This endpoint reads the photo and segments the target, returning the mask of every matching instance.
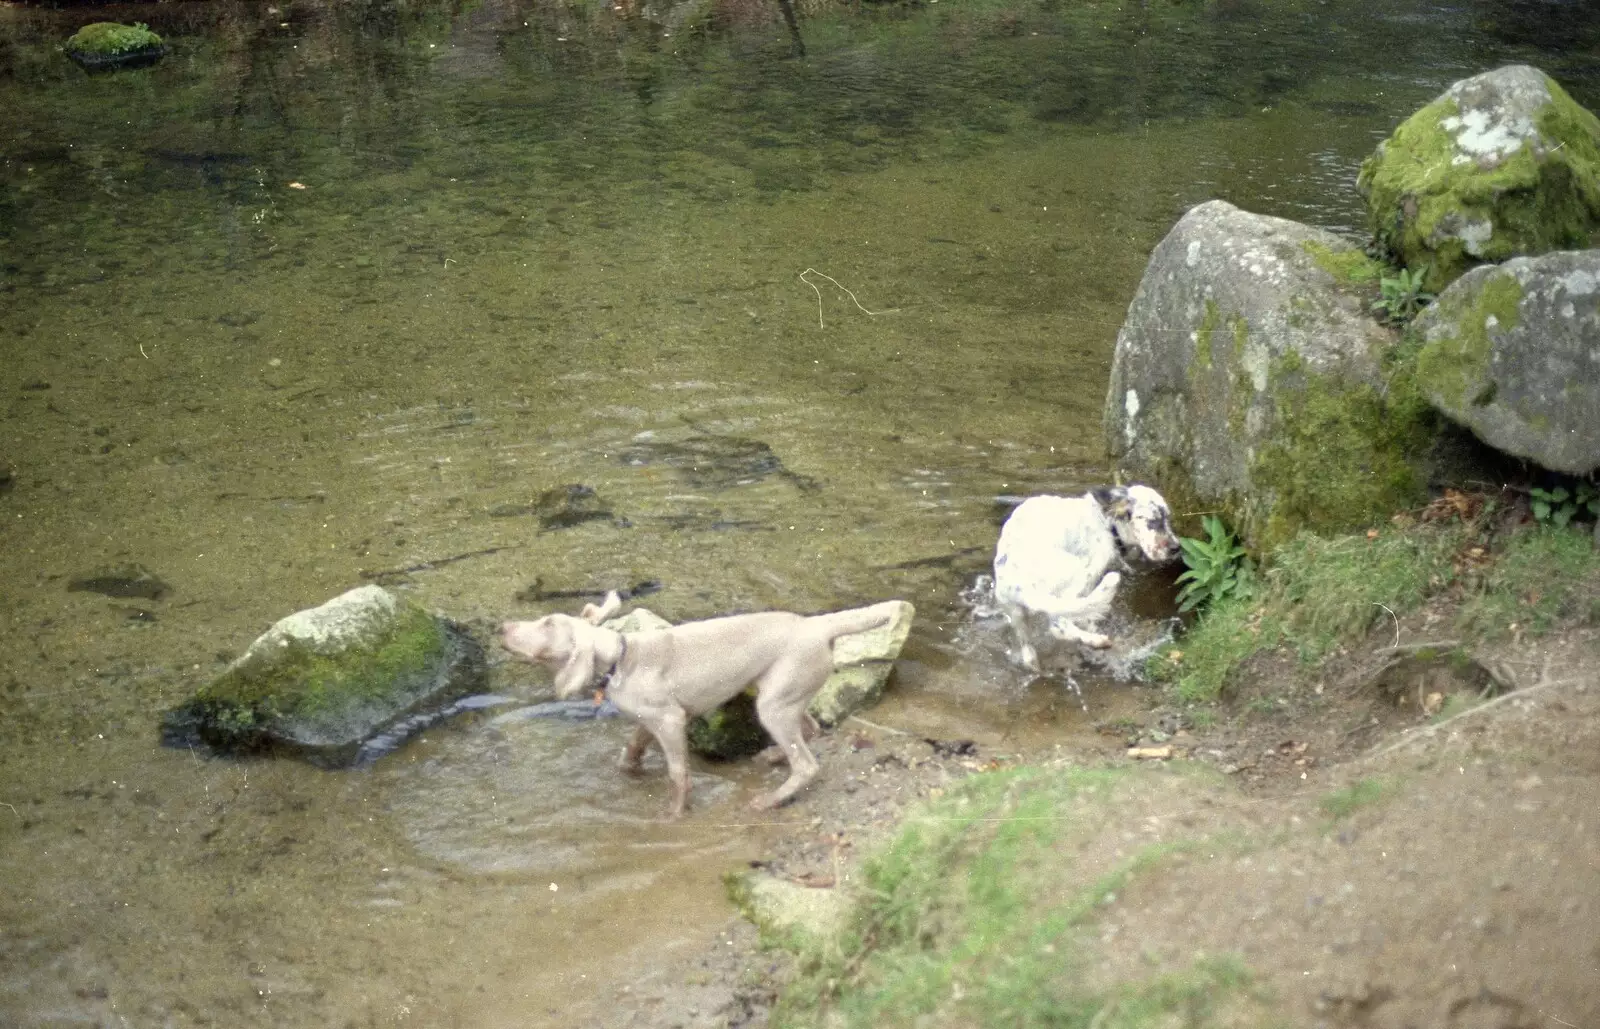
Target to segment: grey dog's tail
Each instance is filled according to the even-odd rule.
[[[893,621],[903,607],[908,609],[912,606],[906,601],[888,601],[866,607],[813,616],[810,620],[820,624],[831,640],[841,636],[862,632],[881,627]]]

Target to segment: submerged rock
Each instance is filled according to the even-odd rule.
[[[127,564],[98,569],[70,581],[66,589],[70,592],[93,592],[116,598],[137,598],[158,600],[170,590],[170,585],[141,564]]]
[[[1414,458],[1432,442],[1431,416],[1424,402],[1391,391],[1383,363],[1395,337],[1369,315],[1370,293],[1382,270],[1355,245],[1331,233],[1287,220],[1247,213],[1220,200],[1191,208],[1155,249],[1118,335],[1104,420],[1107,448],[1117,466],[1133,477],[1153,482],[1178,503],[1220,508],[1250,545],[1267,548],[1304,528],[1335,532],[1385,517],[1419,499],[1425,482]]]
[[[757,927],[768,943],[792,945],[817,945],[831,940],[849,924],[854,898],[844,890],[837,888],[813,888],[784,880],[759,870],[745,870],[726,874],[724,884],[730,900],[745,918]]]
[[[376,585],[350,591],[322,605],[284,618],[254,642],[246,652],[188,702],[168,712],[163,723],[163,742],[175,746],[202,745],[222,753],[283,752],[329,767],[347,766],[360,760],[365,741],[397,730],[416,731],[431,723],[428,712],[443,709],[451,700],[480,690],[487,673],[482,649],[460,626],[433,615]]]
[[[623,463],[633,466],[661,465],[672,468],[691,486],[697,489],[722,490],[755,483],[773,477],[784,479],[804,491],[820,488],[815,479],[788,470],[769,445],[759,441],[729,436],[703,435],[676,441],[637,439],[622,449],[618,456]]]
[[[1587,247],[1600,225],[1600,119],[1576,103],[1558,84],[1536,68],[1515,64],[1462,80],[1406,121],[1363,164],[1357,185],[1367,198],[1373,230],[1379,241],[1409,269],[1430,268],[1424,286],[1436,292],[1473,265],[1557,250]]]
[[[1423,344],[1417,356],[1418,381],[1435,407],[1495,448],[1558,472],[1581,475],[1600,467],[1600,249],[1514,259],[1498,266],[1475,268],[1452,284],[1414,323]]]
[[[544,491],[536,500],[533,511],[538,515],[542,530],[552,530],[568,528],[591,521],[608,521],[613,519],[613,513],[601,500],[594,488],[583,484],[571,484]]]

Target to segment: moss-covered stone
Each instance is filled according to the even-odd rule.
[[[1478,291],[1468,294],[1447,294],[1440,309],[1429,318],[1431,323],[1452,325],[1457,331],[1432,338],[1417,356],[1417,381],[1423,389],[1440,397],[1451,407],[1481,406],[1494,400],[1494,387],[1489,365],[1493,347],[1490,337],[1491,330],[1507,331],[1517,326],[1523,289],[1516,276],[1508,272],[1497,272]]]
[[[1424,499],[1426,482],[1420,464],[1437,431],[1437,421],[1415,387],[1411,366],[1401,360],[1392,370],[1389,390],[1383,394],[1367,383],[1318,374],[1289,354],[1272,365],[1271,388],[1278,398],[1277,423],[1251,465],[1252,496],[1235,500],[1235,517],[1255,547],[1265,553],[1303,530],[1333,534],[1384,521],[1394,511],[1412,507]]]
[[[284,750],[330,766],[354,761],[361,743],[427,704],[441,704],[481,684],[482,651],[464,632],[411,603],[398,601],[378,587],[366,587],[313,610],[282,620],[188,702],[168,714],[164,729],[169,744],[202,745],[226,754]]]
[[[818,889],[783,880],[761,871],[740,870],[727,873],[723,880],[729,900],[744,917],[758,928],[765,943],[803,949],[814,948],[831,939],[849,924],[854,898],[842,888]]]
[[[99,22],[84,26],[67,41],[66,48],[84,53],[105,56],[124,53],[162,44],[162,38],[141,22],[131,26],[112,22]]]
[[[1499,262],[1515,256],[1586,247],[1600,228],[1600,120],[1576,103],[1558,84],[1533,68],[1514,66],[1462,81],[1407,120],[1363,164],[1357,185],[1367,197],[1375,238],[1408,269],[1428,268],[1424,288],[1436,293],[1474,264]]]
[[[143,24],[128,25],[111,22],[97,22],[85,26],[68,39],[63,48],[67,55],[87,68],[104,68],[151,63],[166,53],[163,39]]]
[[[1314,240],[1306,240],[1301,246],[1311,256],[1316,266],[1329,274],[1339,284],[1348,288],[1358,289],[1378,285],[1387,269],[1383,263],[1374,259],[1359,249],[1336,249]]]
[[[687,732],[690,749],[695,753],[713,760],[731,761],[751,756],[771,744],[771,740],[760,724],[756,713],[753,690],[746,690],[718,708],[691,720]]]
[[[1446,289],[1412,324],[1419,341],[1417,380],[1430,402],[1442,413],[1500,452],[1570,475],[1588,475],[1600,467],[1600,271],[1600,250],[1555,252],[1471,270]]]

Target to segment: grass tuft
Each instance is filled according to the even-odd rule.
[[[1600,555],[1588,531],[1540,525],[1515,534],[1506,541],[1496,559],[1483,576],[1481,590],[1463,606],[1459,622],[1463,631],[1493,638],[1515,635],[1539,635],[1563,620],[1600,621]]]
[[[1361,779],[1342,789],[1333,792],[1321,798],[1319,805],[1327,816],[1335,820],[1347,817],[1356,811],[1377,803],[1391,792],[1390,784],[1381,778],[1370,777]]]
[[[1201,960],[1178,972],[1094,990],[1083,985],[1094,938],[1090,925],[1133,879],[1199,842],[1146,845],[1099,875],[1078,865],[1079,849],[1117,820],[1122,798],[1147,786],[1152,770],[1010,769],[974,776],[905,821],[898,835],[864,867],[866,897],[843,937],[801,955],[801,976],[785,991],[774,1024],[882,1027],[951,1024],[1017,1029],[1087,1029],[1091,1026],[1214,1025],[1235,1000],[1250,1002],[1250,975],[1232,959]]]
[[[1176,644],[1154,657],[1147,669],[1153,677],[1172,683],[1179,698],[1186,702],[1215,702],[1230,675],[1252,655],[1283,645],[1294,649],[1303,664],[1313,664],[1342,642],[1360,637],[1379,621],[1402,615],[1456,581],[1455,558],[1470,530],[1461,526],[1426,525],[1369,537],[1364,535],[1327,538],[1304,532],[1274,552],[1262,588],[1250,601],[1217,603]]]

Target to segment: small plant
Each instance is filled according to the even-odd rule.
[[[1587,480],[1579,480],[1572,491],[1560,485],[1548,490],[1535,487],[1530,490],[1532,511],[1538,522],[1560,528],[1566,526],[1574,517],[1585,513],[1592,517],[1600,517],[1600,489]]]
[[[1319,805],[1328,816],[1335,820],[1342,819],[1363,808],[1370,806],[1384,797],[1390,790],[1390,784],[1380,778],[1368,778],[1361,779],[1342,789],[1326,795],[1319,801]]]
[[[1409,322],[1434,298],[1433,294],[1424,292],[1422,288],[1423,282],[1431,266],[1425,266],[1414,271],[1400,269],[1394,277],[1386,276],[1380,280],[1381,298],[1372,304],[1372,309],[1381,315],[1386,322],[1397,325]]]
[[[1208,539],[1179,538],[1187,570],[1177,580],[1184,585],[1178,597],[1180,611],[1187,612],[1229,597],[1244,597],[1250,592],[1253,575],[1253,569],[1244,549],[1219,518],[1208,514],[1201,519]]]

